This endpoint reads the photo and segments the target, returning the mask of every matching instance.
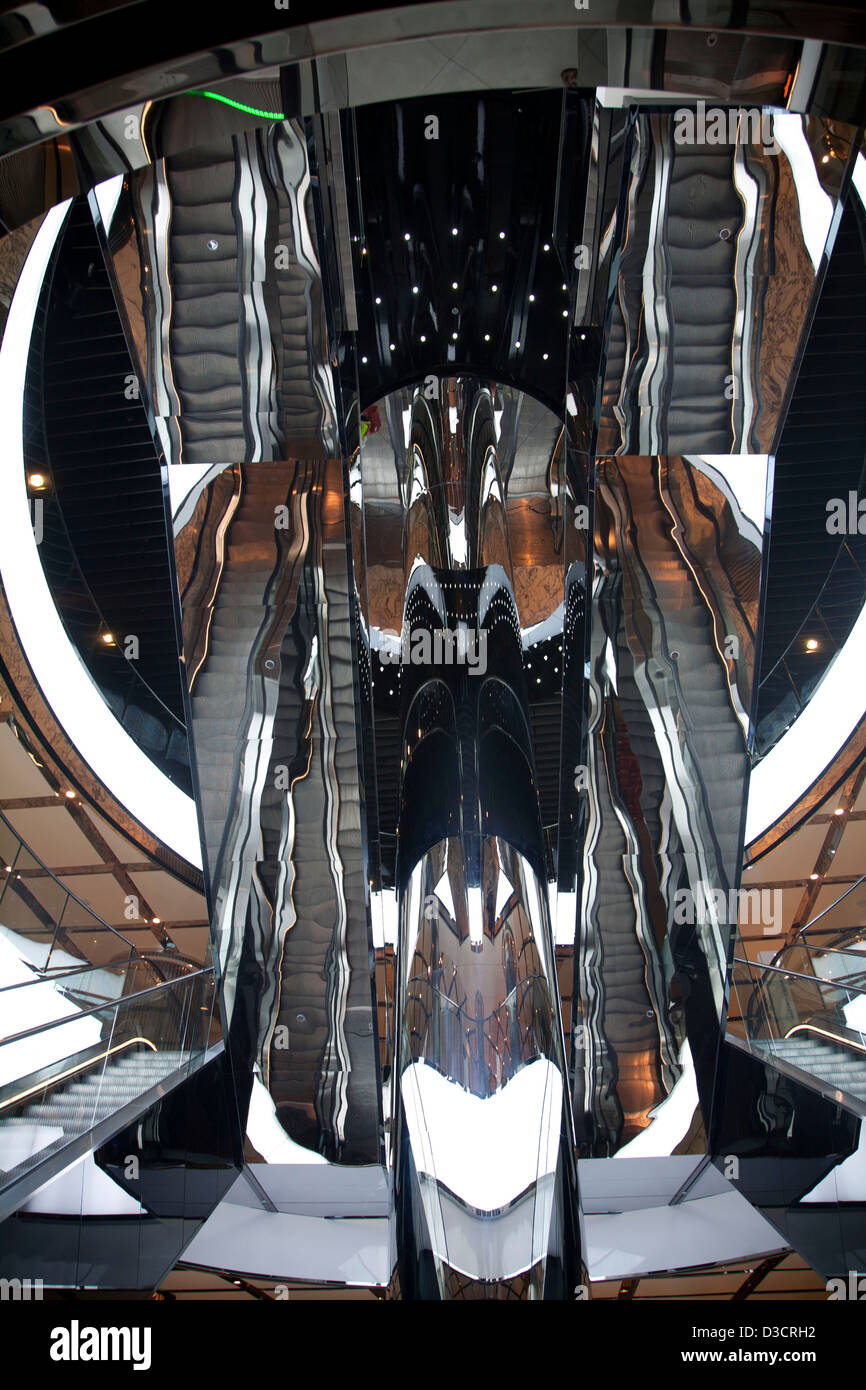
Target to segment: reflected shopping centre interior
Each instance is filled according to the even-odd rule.
[[[866,152],[866,23],[845,4],[642,5],[622,0],[407,5],[327,17],[274,7],[201,7],[166,26],[149,0],[0,5],[0,1080],[0,1277],[65,1297],[414,1300],[817,1299],[866,1265]]]

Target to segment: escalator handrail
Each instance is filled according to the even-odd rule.
[[[81,1018],[113,1008],[118,1009],[135,1000],[171,989],[199,976],[208,976],[215,978],[214,969],[209,967],[181,977],[176,980],[149,987],[126,996],[121,996],[106,1003],[93,1006],[62,1018],[53,1020],[21,1031],[6,1038],[0,1039],[0,1048],[30,1037],[35,1036],[65,1025],[76,1022]]]

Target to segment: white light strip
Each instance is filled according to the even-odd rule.
[[[866,683],[862,680],[866,665],[866,609],[865,605],[844,646],[835,658],[803,711],[780,740],[752,771],[750,779],[745,838],[747,846],[760,836],[794,805],[825,770],[866,713]]]
[[[151,833],[194,866],[201,867],[202,860],[195,803],[177,787],[143,753],[113,716],[66,634],[46,582],[31,521],[24,469],[22,425],[25,378],[34,317],[44,276],[69,205],[69,200],[48,211],[22,270],[10,309],[0,352],[0,411],[5,424],[5,444],[0,461],[0,569],[7,602],[24,652],[44,696],[74,747],[109,791]]]

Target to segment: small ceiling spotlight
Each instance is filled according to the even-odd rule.
[[[416,284],[412,288],[412,293],[416,295],[419,293],[419,288]]]
[[[404,234],[404,240],[405,242],[409,242],[411,240],[411,236],[408,232]]]
[[[457,340],[458,336],[457,332],[453,332],[452,334],[452,338],[453,340]]]
[[[424,343],[425,341],[426,343],[426,335],[421,334],[423,335],[420,335],[420,342]]]
[[[806,640],[805,646],[807,651],[812,652],[816,651],[819,646],[818,640],[814,638],[810,638]]]
[[[101,639],[104,644],[108,646],[115,646],[115,638],[111,632],[104,632]]]
[[[492,336],[488,333],[487,332],[484,336],[484,341],[489,342],[490,340],[490,336]]]
[[[158,917],[153,917],[152,922],[155,925],[159,925],[161,919]]]
[[[531,292],[528,297],[529,302],[531,303],[535,302],[535,295]]]
[[[834,816],[843,816],[845,813],[845,807],[837,807],[834,811]]]
[[[491,292],[494,293],[498,292],[498,284],[495,283],[491,285]]]
[[[36,490],[43,489],[46,485],[46,477],[37,471],[29,475],[28,482],[30,487]]]
[[[458,287],[458,282],[456,281],[452,281],[452,289],[456,290]]]
[[[451,231],[451,235],[453,236],[457,236],[458,234],[458,228],[456,227],[452,227]]]
[[[499,234],[499,239],[504,240],[506,236],[506,235],[505,231],[500,231]]]
[[[542,354],[543,360],[546,361],[549,359],[549,354],[546,352]]]
[[[821,876],[816,872],[810,873],[810,881],[817,881]]]
[[[65,793],[65,797],[68,799],[73,800],[75,799],[76,793],[72,790],[67,790]]]
[[[395,345],[392,341],[389,345],[389,350],[392,352],[396,351],[395,350]]]
[[[544,252],[549,252],[550,250],[550,244],[548,243],[544,243],[543,248],[542,248]]]
[[[377,305],[381,305],[382,301],[381,297],[376,295],[375,300],[375,304]]]
[[[362,364],[366,364],[368,360],[367,356],[362,356],[361,360]]]

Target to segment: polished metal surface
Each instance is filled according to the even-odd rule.
[[[770,548],[775,454],[859,156],[863,66],[843,7],[744,6],[717,31],[711,14],[649,17],[628,0],[581,10],[565,0],[472,0],[322,20],[298,10],[251,39],[237,13],[215,42],[207,14],[194,41],[147,34],[138,64],[92,56],[71,94],[56,61],[61,42],[81,53],[80,8],[24,7],[0,17],[0,64],[47,55],[44,82],[26,104],[13,80],[0,100],[0,220],[12,229],[79,190],[72,225],[87,221],[116,297],[170,515],[193,772],[227,1040],[243,1131],[232,1162],[248,1165],[243,1197],[269,1255],[310,1191],[326,1214],[351,1218],[350,1192],[394,1213],[394,1294],[408,1299],[572,1299],[586,1276],[577,1159],[711,1155],[736,1105],[749,1112],[742,1131],[776,1143],[789,1080],[831,1075],[825,1041],[752,1028],[750,1055],[725,1048]],[[224,1226],[202,1247],[215,1264],[232,1267]],[[105,4],[90,31],[110,35],[122,7]],[[807,1079],[796,1095],[800,1143],[811,1113]],[[750,1077],[733,1100],[726,1076]]]

